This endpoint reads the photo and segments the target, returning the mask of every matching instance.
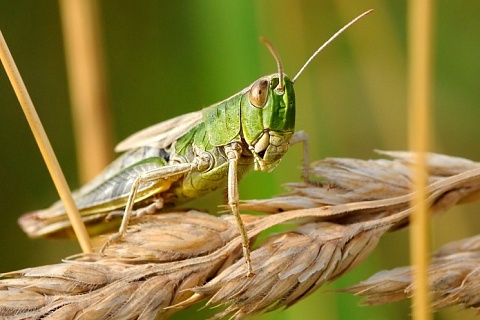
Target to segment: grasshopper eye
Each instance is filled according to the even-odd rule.
[[[265,105],[267,100],[269,83],[267,80],[263,79],[258,79],[252,86],[250,90],[249,97],[250,102],[254,107],[259,108],[263,108]]]

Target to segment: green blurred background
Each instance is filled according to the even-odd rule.
[[[197,110],[223,99],[242,89],[260,76],[275,72],[275,63],[268,51],[258,40],[261,35],[270,39],[281,55],[286,72],[293,76],[316,48],[353,17],[370,8],[377,10],[345,33],[316,58],[296,84],[297,106],[297,128],[307,131],[311,140],[311,160],[329,157],[375,158],[374,149],[403,150],[407,148],[406,77],[406,1],[305,1],[253,0],[137,1],[99,1],[107,76],[108,93],[115,143],[141,128],[183,113]],[[58,262],[64,257],[79,252],[79,246],[69,241],[29,240],[15,222],[22,213],[48,206],[58,197],[5,73],[0,71],[0,198],[0,272]],[[458,2],[436,1],[434,77],[434,151],[480,161],[480,149],[477,145],[480,132],[480,2],[474,0]],[[58,1],[0,0],[0,26],[48,134],[71,187],[79,187],[78,181]],[[376,307],[357,307],[358,298],[345,294],[333,294],[326,291],[356,283],[379,270],[408,264],[408,232],[404,230],[384,237],[376,251],[366,262],[338,281],[285,311],[262,315],[260,319],[406,319],[409,314],[408,302]],[[282,183],[299,180],[300,147],[293,147],[273,174],[252,172],[241,182],[241,199],[268,197],[283,192]],[[433,221],[433,248],[446,242],[475,234],[479,220],[477,203],[453,209]],[[435,319],[474,318],[475,312],[450,309],[436,314]],[[222,203],[222,195],[218,193],[196,203],[195,207],[216,209],[207,203]],[[203,309],[197,318],[206,318],[211,311]],[[180,319],[191,317],[183,311],[173,318]]]

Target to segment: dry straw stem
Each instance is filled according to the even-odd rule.
[[[480,308],[480,236],[476,236],[447,244],[434,254],[428,269],[428,276],[433,308],[436,310],[455,305],[465,308]],[[401,267],[392,270],[379,272],[366,280],[345,290],[365,297],[363,303],[369,305],[378,305],[402,300],[411,297],[414,289],[412,282],[412,267]]]
[[[83,251],[87,253],[92,252],[92,246],[86,229],[81,219],[60,166],[38,115],[17,67],[1,31],[0,32],[0,58],[27,120],[34,136],[59,195],[66,209],[68,217],[72,225]]]
[[[166,318],[173,313],[202,300],[209,305],[225,305],[226,309],[220,309],[216,317],[231,316],[236,319],[283,307],[288,307],[317,289],[323,284],[341,276],[361,262],[375,247],[379,239],[385,232],[406,224],[411,211],[409,203],[413,195],[409,193],[411,154],[404,152],[388,153],[394,160],[365,161],[352,159],[328,159],[312,164],[312,173],[323,179],[321,184],[290,184],[291,192],[287,195],[267,200],[247,201],[243,206],[279,213],[259,216],[242,215],[251,241],[261,232],[273,226],[288,222],[298,223],[290,231],[271,236],[255,247],[251,254],[255,277],[247,278],[244,260],[241,254],[241,242],[234,218],[230,215],[218,217],[196,211],[180,212],[138,217],[125,237],[108,247],[104,256],[97,254],[81,254],[59,264],[26,269],[3,274],[0,284],[0,316],[6,319],[145,319]],[[428,197],[433,212],[442,211],[455,204],[478,198],[480,190],[480,164],[463,159],[431,154],[428,159],[430,174]]]
[[[430,230],[428,205],[425,200],[427,196],[425,188],[427,184],[425,154],[429,148],[431,124],[432,69],[433,25],[433,0],[410,0],[408,7],[408,32],[407,36],[408,42],[408,93],[409,125],[409,149],[416,152],[416,162],[413,168],[414,176],[412,189],[417,191],[412,203],[416,208],[411,217],[410,244],[410,258],[415,269],[415,291],[412,297],[412,320],[424,320],[431,319],[428,294],[428,281],[427,276]]]

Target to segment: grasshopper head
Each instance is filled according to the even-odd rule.
[[[315,52],[306,62],[291,81],[283,72],[283,68],[280,57],[267,39],[261,39],[273,55],[277,63],[278,73],[260,78],[247,89],[243,93],[241,105],[241,131],[242,137],[248,146],[254,157],[256,170],[272,170],[279,162],[289,147],[290,140],[294,133],[295,113],[295,98],[293,85],[305,69],[319,52],[323,50],[331,41],[357,21],[373,11],[369,10],[354,19],[342,28],[321,46]]]
[[[270,170],[274,169],[288,149],[291,138],[294,132],[295,118],[295,97],[292,81],[284,75],[281,78],[278,73],[261,78],[254,82],[250,88],[245,94],[241,107],[242,129],[242,136],[248,146],[254,157],[255,165],[255,170]],[[278,84],[282,81],[283,85]]]

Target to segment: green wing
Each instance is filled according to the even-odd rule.
[[[118,152],[125,151],[140,147],[147,146],[158,148],[166,148],[196,125],[203,121],[201,111],[197,111],[189,113],[158,123],[140,131],[130,136],[118,144],[114,150]]]

